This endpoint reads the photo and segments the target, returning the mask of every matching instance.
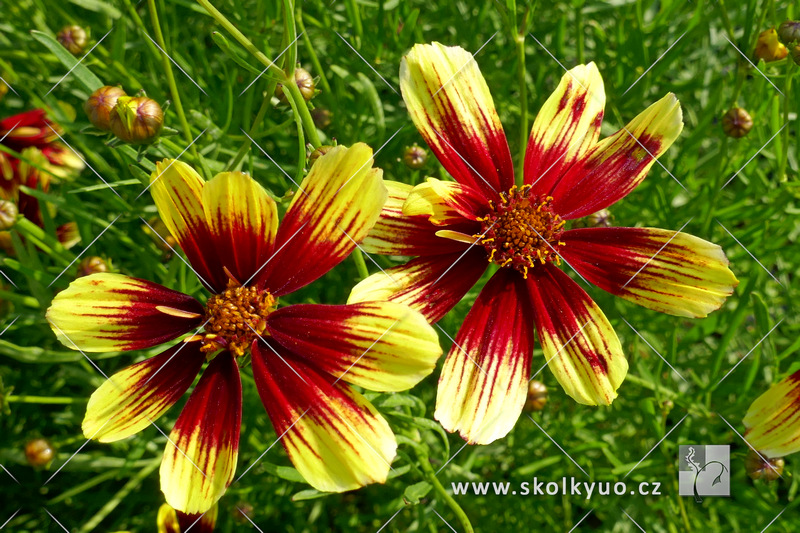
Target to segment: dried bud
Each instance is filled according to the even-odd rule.
[[[728,136],[735,138],[740,138],[746,135],[752,129],[753,123],[751,116],[744,108],[734,107],[725,113],[722,119],[722,126],[724,133]]]
[[[90,256],[80,261],[78,266],[77,277],[87,276],[92,274],[108,272],[110,268],[109,264],[103,258],[96,256]]]
[[[27,460],[30,465],[36,467],[44,467],[48,465],[55,455],[54,449],[47,440],[39,438],[31,440],[26,443],[24,451]]]
[[[94,91],[84,105],[84,110],[90,121],[96,127],[105,131],[110,131],[111,127],[110,121],[112,112],[119,98],[126,96],[125,91],[119,87],[105,86]]]
[[[590,215],[586,219],[586,223],[587,227],[610,227],[612,217],[610,211],[606,209],[602,209]]]
[[[778,39],[778,34],[774,28],[772,28],[760,33],[756,44],[755,55],[757,60],[763,59],[766,62],[771,62],[783,59],[788,55],[788,49]]]
[[[0,231],[10,230],[16,222],[18,214],[18,208],[13,202],[0,199]]]
[[[312,119],[316,127],[325,130],[331,123],[331,119],[332,115],[330,111],[326,109],[322,108],[316,108],[311,111]]]
[[[427,150],[415,144],[414,145],[406,147],[403,154],[403,163],[409,168],[417,170],[423,168],[427,162],[428,156]]]
[[[747,473],[750,478],[755,480],[762,479],[767,482],[771,482],[781,477],[784,469],[785,463],[784,458],[774,458],[768,459],[757,453],[751,449],[745,460],[745,465]]]
[[[316,161],[320,156],[324,155],[335,147],[328,145],[323,145],[311,152],[308,159],[308,167],[310,168]]]
[[[294,72],[295,83],[304,99],[304,100],[309,101],[316,95],[316,91],[314,79],[308,71],[300,67],[297,67]],[[280,83],[276,88],[275,93],[278,98],[285,101],[285,97],[282,85]]]
[[[800,21],[786,21],[779,25],[777,32],[778,38],[783,44],[788,45],[799,42],[800,42]]]
[[[118,98],[117,103],[111,115],[110,125],[112,133],[121,140],[131,144],[146,144],[154,141],[162,129],[164,116],[160,105],[155,100],[145,97],[131,97],[123,96]]]
[[[86,31],[82,27],[75,25],[63,27],[57,34],[57,39],[71,54],[76,55],[80,54],[84,49],[87,43],[88,39]]]
[[[545,406],[547,402],[547,397],[548,393],[547,388],[542,382],[535,380],[529,381],[527,398],[523,408],[527,412],[541,411]]]

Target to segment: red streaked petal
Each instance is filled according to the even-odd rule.
[[[422,314],[404,305],[391,302],[369,302],[350,305],[323,305],[307,304],[291,305],[273,312],[267,319],[268,332],[274,340],[302,358],[316,369],[344,381],[375,391],[399,391],[409,389],[432,372],[439,357],[442,353],[436,333]]]
[[[444,364],[439,381],[435,417],[449,432],[459,431],[463,439],[472,444],[488,444],[508,434],[518,419],[526,398],[534,342],[532,310],[524,281],[519,273],[511,269],[500,269],[485,286],[467,315]]]
[[[800,370],[775,384],[755,400],[748,410],[742,422],[747,429],[745,437],[749,445],[768,458],[782,457],[800,451]]]
[[[680,316],[700,318],[721,307],[727,297],[731,295],[738,281],[729,268],[727,258],[719,246],[688,234],[653,228],[591,228],[570,230],[564,233],[560,239],[567,244],[560,249],[565,260],[588,281],[613,294],[653,310]]]
[[[482,192],[488,199],[497,199],[499,192],[509,190],[514,183],[514,170],[508,145],[488,87],[472,54],[459,47],[449,47],[436,42],[430,44],[416,44],[402,60],[400,70],[400,82],[402,94],[412,119],[421,134],[446,170],[459,182]]]
[[[605,101],[604,84],[596,65],[592,62],[587,65],[579,65],[565,73],[559,85],[544,104],[534,122],[529,140],[525,157],[524,175],[526,184],[531,184],[533,192],[548,195],[564,172],[578,160],[597,142],[600,132]]]
[[[114,374],[90,396],[82,426],[84,436],[103,442],[111,442],[126,438],[145,428],[178,401],[189,388],[205,360],[205,354],[201,352],[199,341],[179,344],[153,357],[130,366]]]
[[[223,260],[225,266],[240,284],[246,283],[266,263],[272,252],[278,224],[278,217],[276,204],[256,181],[242,172],[225,172],[217,175],[203,187],[202,198],[208,229],[212,237],[215,251]]]
[[[566,220],[585,216],[607,207],[623,198],[639,185],[657,158],[668,149],[681,132],[683,125],[680,105],[674,94],[670,93],[649,107],[618,132],[596,144],[586,155],[569,168],[552,192],[554,209]]]
[[[489,205],[481,193],[470,187],[453,182],[442,181],[434,178],[428,178],[425,182],[414,187],[409,193],[402,210],[404,216],[427,216],[429,221],[437,226],[457,224],[475,220],[490,210]]]
[[[480,278],[488,266],[484,249],[473,247],[470,251],[420,257],[416,258],[403,265],[391,268],[383,272],[377,272],[359,283],[352,289],[347,303],[388,300],[408,305],[413,309],[420,311],[431,323],[436,322],[445,316],[461,299]]]
[[[531,269],[528,274],[528,286],[533,306],[537,332],[548,366],[568,395],[580,403],[589,405],[610,404],[617,395],[617,390],[627,373],[628,365],[616,334],[604,314],[593,300],[568,276],[550,263]]]
[[[47,312],[46,317],[59,340],[68,348],[94,352],[144,349],[169,341],[199,326],[203,322],[204,310],[201,304],[191,297],[149,281],[111,273],[101,273],[78,278],[66,289],[57,294]]]
[[[396,440],[387,422],[365,398],[341,381],[333,385],[333,378],[319,373],[277,345],[272,347],[283,352],[280,357],[271,348],[255,342],[252,348],[253,373],[259,393],[277,434],[283,436],[281,441],[297,471],[318,491],[339,492],[356,489],[367,484],[385,482],[396,453]]]
[[[229,352],[220,352],[208,366],[183,409],[170,435],[164,454],[160,470],[161,488],[169,504],[177,510],[190,514],[202,513],[210,509],[224,493],[233,480],[237,461],[242,405],[241,385],[238,367],[234,358]]]

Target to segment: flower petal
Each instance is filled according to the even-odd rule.
[[[199,341],[179,344],[153,357],[130,366],[116,373],[93,393],[89,400],[82,426],[84,436],[104,442],[111,442],[126,438],[145,428],[178,401],[188,389],[199,372],[205,359],[205,354],[201,352]]]
[[[238,367],[233,356],[228,352],[220,352],[208,366],[183,409],[170,435],[164,454],[160,470],[161,488],[169,504],[177,510],[188,514],[203,513],[212,507],[224,493],[233,480],[238,456],[238,451],[242,404],[241,384]]]
[[[268,332],[274,340],[302,358],[316,369],[344,381],[375,391],[401,391],[411,388],[432,372],[439,357],[442,353],[436,333],[421,314],[404,305],[391,302],[370,302],[343,306],[303,304],[284,307],[270,314],[267,320]]]
[[[627,373],[628,365],[616,334],[604,314],[593,300],[565,273],[549,263],[540,268],[535,268],[529,271],[528,285],[534,310],[537,332],[548,365],[568,395],[580,403],[589,405],[610,404],[617,395],[617,390]]]
[[[178,242],[201,281],[211,292],[220,292],[226,288],[228,281],[223,269],[223,256],[216,251],[213,245],[215,241],[206,221],[206,217],[203,205],[203,190],[205,182],[191,166],[180,161],[166,159],[156,164],[156,169],[151,175],[151,193],[161,218],[171,234]]]
[[[474,221],[489,210],[488,204],[478,191],[458,183],[441,181],[434,178],[428,178],[425,182],[414,187],[410,192],[403,206],[402,214],[406,216],[427,216],[429,221],[436,226],[456,224],[467,220]]]
[[[277,434],[282,436],[281,440],[293,464],[310,485],[320,491],[339,492],[355,489],[370,483],[385,481],[396,453],[396,440],[387,422],[366,399],[343,382],[332,384],[333,379],[318,373],[279,346],[270,347],[253,343],[253,372],[257,388]],[[280,358],[273,349],[282,350]]]
[[[217,254],[224,259],[225,266],[240,284],[246,283],[266,262],[272,253],[278,222],[277,208],[275,203],[258,183],[250,177],[240,172],[225,172],[217,175],[203,187],[202,198],[207,224]]]
[[[568,71],[562,78],[558,86],[545,103],[534,121],[525,156],[524,176],[526,184],[531,184],[535,193],[548,195],[563,173],[585,154],[597,142],[603,117],[605,100],[604,83],[596,66],[593,62],[586,65],[579,65]]]
[[[745,434],[746,441],[759,452],[769,458],[782,457],[800,451],[800,370],[776,383],[755,400],[744,417],[743,422],[747,430]]]
[[[275,252],[260,277],[272,294],[279,296],[293,291],[310,283],[326,273],[350,254],[356,247],[356,243],[362,241],[377,221],[387,197],[387,191],[382,181],[382,170],[372,168],[372,148],[362,143],[357,143],[351,147],[337,146],[316,161],[295,196],[278,230]]]
[[[459,431],[462,438],[472,444],[488,444],[508,434],[518,419],[526,398],[534,342],[532,310],[523,277],[511,269],[500,269],[485,286],[467,315],[445,361],[439,381],[435,417],[449,432]]]
[[[169,341],[199,326],[203,320],[204,310],[201,304],[191,297],[151,282],[114,273],[102,273],[78,278],[66,289],[57,294],[45,316],[59,340],[69,348],[92,352],[145,349]]]
[[[416,44],[402,60],[400,70],[400,83],[402,94],[415,125],[448,173],[460,183],[482,192],[489,199],[497,199],[499,192],[509,190],[514,183],[513,165],[506,138],[487,85],[472,54],[459,47],[448,47],[435,42],[431,44]]]
[[[680,105],[674,94],[670,93],[653,104],[617,133],[599,142],[580,160],[570,167],[552,192],[554,209],[565,219],[579,218],[608,207],[624,197],[639,185],[657,158],[668,149],[681,132],[683,125]]]
[[[410,256],[439,254],[464,249],[461,245],[439,238],[435,234],[438,228],[431,223],[426,215],[412,216],[403,216],[403,206],[409,194],[414,187],[408,184],[386,180],[383,182],[388,190],[388,198],[384,206],[379,219],[362,243],[362,247],[365,252],[386,255],[403,255]]]
[[[653,310],[679,316],[700,318],[721,307],[727,297],[731,295],[739,282],[728,267],[728,260],[719,246],[689,234],[653,228],[590,228],[566,231],[560,238],[566,245],[561,248],[562,257],[588,281],[613,294]]]
[[[356,285],[352,290],[347,303],[389,300],[407,305],[423,314],[431,323],[436,322],[446,315],[481,277],[488,265],[484,249],[473,248],[468,251],[421,257],[414,259],[403,265],[373,274]]]

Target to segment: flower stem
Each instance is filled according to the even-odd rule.
[[[369,274],[362,251],[358,248],[356,248],[351,255],[353,259],[360,277],[362,280],[368,278]]]
[[[434,488],[436,492],[445,502],[457,517],[463,528],[466,533],[474,533],[474,530],[465,512],[455,500],[447,493],[445,489],[436,477],[436,474],[430,464],[429,458],[423,444],[413,447],[419,459],[419,465],[425,474],[425,478]]]
[[[8,395],[4,400],[10,403],[16,402],[19,403],[42,404],[70,404],[85,403],[85,398],[55,397],[25,395]]]
[[[785,85],[783,99],[783,121],[784,125],[782,135],[782,150],[780,156],[777,177],[779,181],[787,181],[788,177],[786,171],[790,141],[790,129],[788,126],[790,119],[790,111],[792,108],[792,103],[790,99],[791,84],[795,66],[792,60],[788,57],[786,60],[787,67]]]

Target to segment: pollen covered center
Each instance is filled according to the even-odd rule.
[[[263,333],[266,327],[266,316],[275,309],[275,299],[268,291],[254,287],[236,286],[231,282],[226,290],[209,298],[206,309],[206,322],[202,351],[209,353],[222,349],[226,349],[236,356],[242,356],[247,349],[256,338]]]
[[[491,212],[478,219],[482,224],[480,237],[480,242],[489,254],[488,260],[501,266],[515,268],[527,279],[528,270],[552,260],[560,265],[560,259],[556,252],[565,243],[559,240],[565,223],[552,209],[552,197],[531,194],[529,185],[525,185],[520,188],[512,187],[510,191],[501,194],[500,205],[490,202]]]

